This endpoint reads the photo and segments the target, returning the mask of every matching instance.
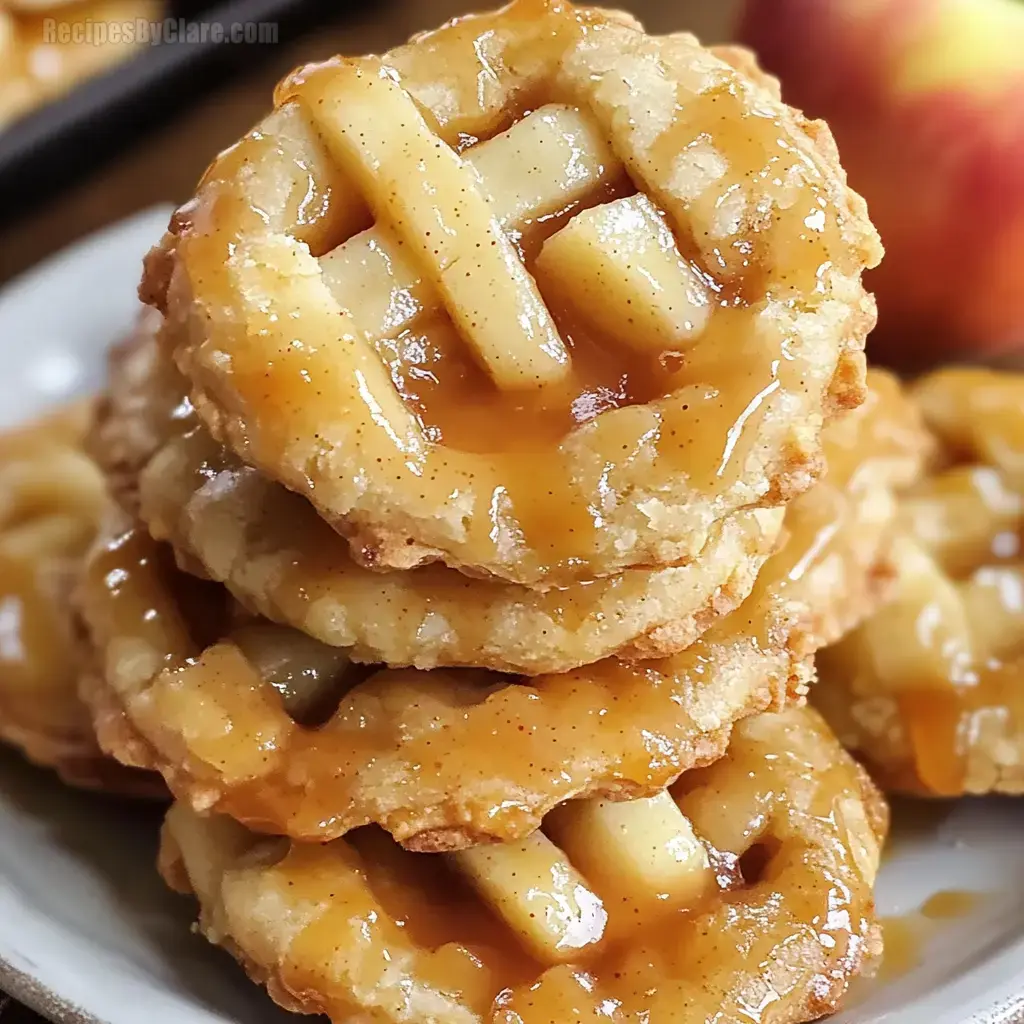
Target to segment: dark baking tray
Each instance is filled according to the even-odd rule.
[[[337,24],[347,17],[369,14],[384,4],[363,0],[232,0],[204,8],[201,0],[176,0],[169,5],[169,16],[229,26],[235,23],[270,22],[278,25],[276,45],[233,45],[210,42],[161,44],[145,47],[132,58],[100,76],[87,80],[66,95],[0,131],[0,227],[10,223],[74,182],[78,182],[152,130],[163,125],[219,83],[243,70],[252,70],[269,57],[279,45],[320,24]]]

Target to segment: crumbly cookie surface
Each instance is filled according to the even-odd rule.
[[[570,670],[614,654],[627,658],[667,656],[686,647],[749,595],[758,572],[778,543],[784,509],[757,509],[734,514],[716,525],[698,561],[659,569],[626,570],[613,576],[546,590],[468,576],[440,565],[395,572],[372,571],[352,560],[347,543],[320,518],[307,500],[266,478],[213,439],[191,410],[184,381],[163,352],[153,324],[142,324],[134,341],[115,352],[109,389],[94,447],[126,510],[138,513],[152,535],[173,545],[180,563],[223,584],[253,612],[297,629],[332,646],[344,647],[355,661],[425,669],[468,666],[533,675]]]

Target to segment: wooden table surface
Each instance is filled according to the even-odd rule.
[[[449,18],[484,5],[488,0],[390,0],[372,6],[372,12],[342,27],[331,27],[284,47],[257,71],[215,94],[172,124],[158,130],[131,152],[41,210],[0,233],[0,283],[86,234],[153,204],[185,200],[212,156],[246,131],[269,107],[272,85],[295,64],[340,52],[354,54],[379,52],[423,29],[433,27]],[[687,28],[710,42],[724,38],[738,0],[619,0],[613,5],[635,12],[654,33]],[[43,1024],[42,1019],[0,994],[0,1024]]]
[[[0,994],[0,1024],[44,1024],[43,1020],[28,1009]]]
[[[44,1024],[43,1020],[26,1008],[10,1001],[6,1003],[0,1003],[0,1024]]]

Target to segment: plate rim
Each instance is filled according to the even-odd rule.
[[[29,973],[18,968],[0,955],[0,989],[14,1000],[55,1024],[110,1024],[104,1020],[91,1014],[62,997]]]

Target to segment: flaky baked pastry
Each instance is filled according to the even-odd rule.
[[[821,654],[815,699],[845,744],[857,753],[887,787],[905,792],[945,796],[990,792],[1024,792],[1024,574],[1024,375],[958,367],[936,373],[918,382],[913,392],[938,440],[939,454],[931,475],[909,491],[901,502],[901,531],[894,554],[897,583],[896,600],[846,639]]]
[[[829,131],[782,104],[776,85],[736,51],[709,52],[687,34],[650,38],[631,17],[543,0],[519,0],[497,13],[464,18],[377,58],[337,59],[301,69],[278,86],[275,112],[212,165],[193,200],[176,212],[165,240],[149,257],[141,294],[168,315],[168,338],[199,413],[214,436],[260,472],[305,496],[350,543],[354,558],[374,567],[407,568],[431,561],[544,589],[626,570],[700,560],[716,523],[740,509],[778,504],[807,489],[821,470],[819,432],[826,416],[863,400],[863,340],[875,316],[859,277],[882,253],[861,199],[848,188]]]
[[[94,449],[125,509],[140,514],[152,536],[171,542],[182,563],[224,584],[251,610],[275,621],[293,626],[330,645],[346,648],[354,661],[423,668],[468,666],[534,674],[569,670],[613,654],[634,658],[664,656],[686,647],[718,618],[734,610],[749,594],[759,569],[777,544],[784,510],[759,509],[738,513],[717,524],[699,562],[656,570],[638,569],[545,592],[495,580],[474,579],[440,565],[388,573],[371,571],[353,561],[347,544],[303,498],[266,479],[212,439],[185,399],[186,384],[162,351],[152,322],[143,322],[133,340],[113,353],[109,389],[94,437]]]
[[[78,698],[78,681],[91,664],[91,653],[73,609],[72,598],[85,552],[93,540],[106,504],[102,475],[81,450],[92,409],[86,402],[59,411],[27,427],[0,435],[0,710],[0,738],[17,747],[34,762],[56,769],[68,783],[97,788],[135,789],[133,775],[102,754],[96,741],[89,712]]]
[[[85,580],[83,610],[106,666],[106,681],[90,698],[106,748],[125,761],[159,769],[177,796],[202,812],[220,810],[252,826],[305,839],[330,839],[369,822],[378,823],[413,850],[451,849],[526,835],[552,807],[573,796],[598,794],[619,799],[655,794],[684,771],[720,756],[735,720],[802,696],[809,676],[808,657],[848,619],[873,608],[883,534],[895,505],[885,487],[914,478],[928,439],[892,377],[879,374],[868,403],[828,428],[829,475],[814,490],[793,503],[787,515],[786,545],[766,563],[748,600],[684,650],[666,658],[632,662],[612,658],[574,671],[525,679],[485,671],[377,671],[351,664],[345,650],[323,645],[297,631],[258,620],[237,624],[206,649],[188,623],[189,610],[177,598],[158,544],[144,531],[128,526],[97,548]]]
[[[772,1024],[795,1024],[832,1012],[851,978],[881,949],[872,891],[888,816],[880,795],[815,714],[804,709],[749,719],[737,727],[728,754],[709,768],[689,773],[669,792],[627,804],[590,799],[562,805],[545,819],[543,830],[519,842],[430,857],[406,852],[372,828],[325,845],[301,844],[249,832],[226,817],[200,818],[182,803],[171,809],[164,828],[160,868],[171,886],[198,896],[201,932],[230,951],[279,1004],[294,1011],[325,1014],[337,1024],[357,1019],[414,1024],[494,1022],[569,1024],[586,1020],[749,1023],[769,1004]]]

